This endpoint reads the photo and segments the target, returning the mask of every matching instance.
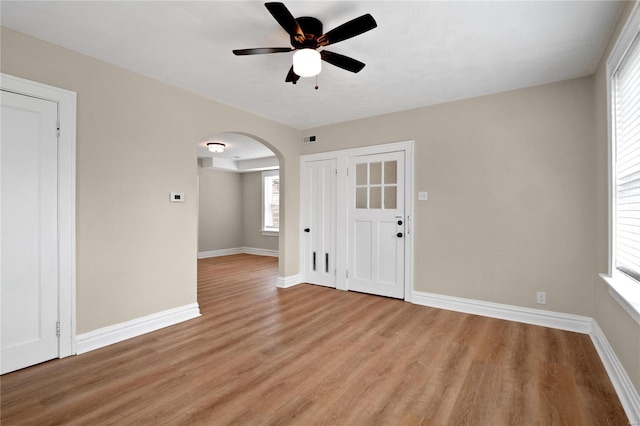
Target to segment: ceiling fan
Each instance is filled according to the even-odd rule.
[[[268,2],[265,6],[275,19],[285,30],[290,36],[291,47],[270,47],[232,50],[235,55],[248,55],[278,53],[295,51],[293,63],[284,81],[296,84],[301,76],[314,76],[320,72],[320,59],[333,65],[351,72],[356,73],[363,69],[365,64],[355,59],[339,54],[325,50],[318,51],[317,49],[354,37],[377,27],[377,23],[370,14],[366,14],[345,23],[324,34],[321,20],[313,17],[304,17],[294,18],[285,5],[279,2]],[[306,62],[310,58],[311,63]]]

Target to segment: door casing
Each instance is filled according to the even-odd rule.
[[[300,187],[304,188],[304,180],[307,162],[335,159],[337,167],[336,222],[336,232],[337,238],[335,262],[336,272],[336,289],[343,290],[348,290],[348,280],[346,275],[348,267],[348,245],[346,240],[340,240],[348,237],[348,198],[347,171],[350,157],[399,151],[405,151],[405,214],[406,218],[404,267],[405,271],[405,282],[404,301],[411,301],[411,296],[413,285],[413,237],[414,233],[413,224],[413,149],[414,141],[411,140],[350,149],[303,155],[301,157],[300,169],[301,183]],[[305,250],[305,236],[303,230],[305,226],[305,205],[301,202],[300,209],[300,270],[303,275],[301,282],[305,282],[304,272]],[[301,200],[305,199],[301,195]]]
[[[67,357],[76,353],[76,309],[75,305],[76,283],[76,219],[75,215],[76,193],[76,93],[66,90],[2,73],[0,73],[0,90],[56,102],[58,106],[58,121],[60,125],[60,135],[58,139],[58,274],[58,308],[60,327],[59,352],[59,358]]]

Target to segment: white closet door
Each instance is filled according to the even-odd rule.
[[[336,287],[336,267],[335,263],[336,243],[336,159],[307,162],[303,168],[305,175],[303,193],[305,210],[304,227],[304,265],[305,281],[309,283],[332,287]]]
[[[1,232],[1,355],[0,370],[2,374],[45,361],[59,356],[59,340],[57,336],[58,306],[57,149],[57,103],[8,92],[2,90],[2,123],[0,156],[1,208],[0,222]]]

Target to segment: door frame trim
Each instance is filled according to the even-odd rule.
[[[350,157],[401,151],[405,151],[405,214],[406,218],[405,259],[405,283],[404,300],[410,302],[413,290],[413,265],[414,230],[413,223],[414,214],[413,185],[414,175],[413,171],[414,157],[413,150],[414,140],[397,142],[310,154],[300,155],[300,184],[301,192],[304,187],[305,163],[320,160],[336,159],[337,163],[338,181],[336,206],[346,205],[348,201],[348,190],[347,185],[340,185],[340,179],[345,179]],[[348,244],[337,244],[336,253],[336,289],[343,290],[349,290],[346,276],[348,253]],[[302,231],[304,227],[305,209],[304,203],[300,202],[300,211],[299,243],[300,251],[300,271],[304,283],[304,235]],[[337,210],[337,236],[348,234],[348,214],[345,208],[345,212]],[[303,200],[302,192],[299,199]]]
[[[75,92],[70,91],[6,74],[0,72],[0,89],[18,94],[58,103],[58,121],[61,127],[58,139],[58,271],[58,312],[60,325],[59,350],[59,358],[77,354],[76,341],[76,210],[76,105],[77,97]]]

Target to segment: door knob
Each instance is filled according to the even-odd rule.
[[[397,224],[400,225],[404,224],[403,223],[402,220],[398,220]]]
[[[403,237],[403,233],[399,232],[398,234],[397,232],[397,237],[399,238]]]
[[[310,232],[310,228],[306,228],[305,227],[304,232],[309,233]]]

